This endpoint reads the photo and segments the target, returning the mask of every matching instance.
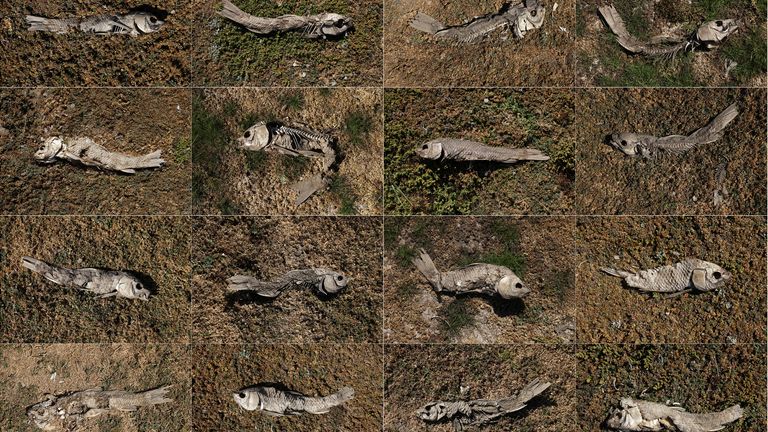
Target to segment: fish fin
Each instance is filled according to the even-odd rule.
[[[106,298],[113,297],[117,295],[117,292],[111,292],[113,293],[102,294],[97,297],[99,298]]]
[[[412,262],[427,280],[438,292],[443,290],[440,281],[440,274],[430,257],[424,249],[420,249],[418,257],[412,258]]]
[[[500,400],[499,403],[506,412],[512,412],[520,410],[526,407],[528,402],[542,393],[551,386],[551,382],[545,382],[543,383],[537,378],[532,381],[518,393],[516,397]]]
[[[276,287],[274,283],[262,281],[249,276],[236,275],[227,279],[229,291],[241,291],[245,290],[254,291],[258,295],[264,297],[273,298],[279,296],[282,291],[279,287]]]
[[[666,299],[670,299],[678,297],[683,295],[687,293],[689,293],[693,291],[692,289],[688,288],[689,289],[685,289],[676,293],[669,294],[664,296],[663,298]]]
[[[318,175],[312,177],[296,183],[292,187],[298,194],[294,204],[298,206],[307,200],[311,196],[318,191],[326,187],[329,183],[328,179],[318,174]]]
[[[122,168],[124,169],[119,169],[118,171],[123,173],[130,174],[134,174],[137,172],[133,169],[129,168]]]
[[[601,267],[600,270],[605,273],[612,276],[623,278],[634,275],[634,273],[629,272],[621,270],[605,267]]]
[[[410,25],[413,28],[420,31],[428,33],[432,35],[445,28],[445,25],[428,15],[421,12],[418,12],[415,17],[411,20]]]

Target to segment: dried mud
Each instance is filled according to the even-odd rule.
[[[520,40],[515,39],[513,34],[506,29],[493,32],[481,41],[473,44],[454,44],[436,40],[430,35],[413,29],[408,25],[418,12],[422,12],[449,26],[458,25],[475,17],[498,12],[505,2],[501,0],[486,0],[471,2],[439,2],[431,0],[406,1],[385,0],[384,33],[385,85],[389,87],[474,87],[546,86],[565,87],[573,85],[572,51],[575,16],[575,0],[563,0],[553,16],[551,4],[545,4],[546,12],[544,24],[540,29],[532,31]]]
[[[300,432],[333,430],[338,431],[370,432],[381,430],[382,402],[382,362],[380,345],[334,345],[199,345],[194,348],[194,354],[198,361],[194,362],[192,370],[195,377],[193,386],[194,422],[196,430],[253,430],[261,432],[284,430]],[[233,399],[233,392],[243,388],[262,383],[275,383],[307,395],[327,395],[335,392],[345,386],[353,387],[355,393],[353,399],[323,415],[305,415],[276,417],[257,412],[249,412],[239,407]]]
[[[120,214],[139,215],[188,213],[190,206],[191,159],[189,118],[191,110],[188,90],[112,89],[40,89],[36,90],[0,90],[0,124],[9,134],[0,134],[0,206],[3,214]],[[166,164],[158,170],[141,170],[130,176],[62,161],[47,165],[35,163],[33,155],[44,139],[52,136],[89,137],[109,150],[136,155],[162,150]]]
[[[193,336],[197,341],[216,342],[301,343],[324,342],[379,342],[381,338],[381,220],[377,218],[268,218],[240,217],[216,218],[195,218],[193,231],[198,234],[193,242]],[[268,280],[292,270],[314,267],[329,268],[344,273],[349,279],[347,287],[336,295],[324,297],[308,290],[287,290],[275,299],[261,299],[256,296],[227,294],[226,279],[238,273]]]
[[[190,265],[188,244],[189,220],[177,217],[0,217],[0,342],[128,342],[135,343],[158,342],[187,342],[190,303],[189,283]],[[99,299],[93,294],[49,282],[44,277],[21,266],[22,256],[31,256],[54,265],[70,268],[94,267],[135,272],[153,293],[148,302],[115,297]]]

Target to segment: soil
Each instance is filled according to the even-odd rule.
[[[386,248],[384,263],[385,275],[385,341],[392,343],[507,343],[528,342],[551,343],[575,341],[574,322],[578,301],[575,297],[573,271],[573,221],[563,218],[458,218],[410,217],[412,218],[385,218]],[[470,263],[489,262],[511,268],[532,292],[522,300],[504,300],[499,297],[438,295],[409,261],[420,248],[424,248],[440,271],[454,270]]]
[[[671,0],[649,1],[615,0],[611,2],[617,9],[631,34],[644,42],[659,36],[672,39],[685,38],[694,33],[699,25],[708,20],[725,19],[736,19],[740,28],[716,49],[680,53],[673,59],[661,59],[629,53],[616,42],[616,38],[599,16],[597,7],[607,3],[601,0],[585,0],[578,2],[574,62],[577,86],[598,86],[645,87],[721,87],[728,86],[751,87],[766,87],[766,0],[706,1],[701,0],[685,2]],[[726,71],[727,61],[735,61],[739,64],[730,72]]]
[[[276,2],[261,0],[237,0],[232,3],[249,14],[261,17],[275,17],[286,14],[309,15],[326,12],[344,15],[352,19],[355,29],[338,39],[306,39],[298,32],[281,33],[267,36],[260,36],[217,14],[221,2],[217,0],[193,0],[195,37],[192,53],[194,68],[194,82],[198,85],[215,86],[242,85],[260,87],[291,87],[380,86],[382,82],[382,31],[381,27],[382,7],[380,0],[284,0]]]
[[[766,217],[699,217],[649,218],[623,217],[619,218],[579,218],[577,230],[577,286],[580,312],[576,317],[578,332],[583,342],[608,343],[757,343],[765,342],[766,324],[765,308],[766,300],[765,279],[766,271],[765,249],[766,237]],[[659,294],[650,295],[622,286],[622,280],[602,273],[598,268],[607,267],[631,271],[673,264],[689,257],[693,257],[716,263],[732,273],[732,279],[722,289],[698,294],[686,294],[678,298],[666,299]]]
[[[381,338],[382,277],[381,266],[381,220],[377,218],[292,218],[288,217],[272,218],[210,218],[195,218],[194,232],[198,233],[193,243],[193,335],[196,340],[212,342],[302,343],[323,342],[379,342]],[[268,281],[291,270],[325,267],[341,272],[349,278],[348,286],[336,295],[326,297],[307,290],[287,290],[275,299],[263,299],[247,293],[227,294],[226,279],[238,273]]]
[[[194,362],[192,372],[195,376],[193,388],[194,412],[194,422],[196,430],[253,430],[262,432],[278,430],[287,430],[301,432],[330,430],[363,432],[380,431],[382,418],[382,360],[380,345],[329,345],[199,345],[194,348],[194,354],[198,361]],[[239,407],[233,399],[233,392],[246,387],[265,383],[272,383],[311,396],[332,394],[346,386],[353,387],[355,393],[353,399],[323,415],[303,415],[276,417],[257,412],[249,412]]]
[[[179,217],[1,217],[0,222],[0,287],[0,342],[41,342],[52,343],[75,342],[186,342],[188,338],[189,306],[190,296],[188,285],[190,269],[188,242],[189,221]],[[90,293],[54,284],[42,276],[21,266],[22,256],[30,256],[54,265],[69,268],[95,267],[134,272],[153,293],[148,302],[114,297],[101,299]]]
[[[9,132],[0,136],[0,205],[4,214],[122,214],[139,215],[188,213],[190,206],[191,159],[189,118],[191,113],[190,99],[188,90],[116,89],[64,89],[10,90],[0,90],[0,125]],[[88,137],[109,150],[136,155],[162,150],[166,164],[160,169],[139,171],[131,176],[62,161],[46,165],[36,163],[33,156],[44,139],[52,136]]]
[[[546,86],[565,87],[573,85],[572,51],[575,22],[575,0],[563,0],[554,15],[550,4],[545,4],[547,14],[542,27],[529,33],[522,39],[516,39],[508,29],[493,32],[480,41],[472,44],[457,44],[436,40],[434,36],[412,29],[409,24],[418,12],[424,13],[449,26],[460,25],[476,17],[498,12],[504,4],[504,0],[486,0],[471,2],[445,2],[430,0],[405,1],[395,0],[385,0],[384,31],[385,85],[389,87],[474,87]]]
[[[573,417],[578,409],[576,394],[582,370],[574,354],[575,348],[539,345],[449,346],[422,345],[398,346],[386,347],[385,402],[384,430],[388,432],[409,431],[452,432],[454,427],[449,423],[427,424],[415,415],[416,411],[428,402],[482,399],[499,399],[512,396],[536,378],[552,384],[550,388],[536,398],[522,411],[501,417],[497,423],[470,428],[479,431],[569,431],[590,430],[573,423]],[[466,393],[462,394],[461,388],[467,388]]]
[[[107,14],[126,13],[133,9],[148,6],[145,0],[69,0],[54,2],[27,2],[19,0],[7,0],[0,3],[0,86],[45,86],[54,87],[77,86],[184,86],[190,83],[190,60],[189,56],[191,33],[189,26],[194,10],[188,1],[168,0],[154,4],[158,17],[167,21],[158,31],[141,36],[117,35],[102,36],[78,32],[63,34],[28,31],[25,15],[35,15],[50,18],[82,18]]]
[[[141,408],[134,412],[124,412],[114,411],[85,421],[77,431],[89,432],[190,431],[191,379],[188,372],[188,352],[185,346],[168,344],[139,346],[127,344],[54,344],[50,345],[4,345],[0,350],[0,429],[5,431],[24,432],[40,431],[28,422],[26,408],[44,400],[46,394],[58,395],[100,387],[106,390],[144,391],[171,384],[168,395],[174,402]]]
[[[342,214],[381,215],[383,167],[381,157],[383,142],[381,91],[374,89],[222,89],[207,90],[196,97],[195,109],[197,118],[205,116],[218,123],[210,138],[203,126],[195,126],[195,146],[199,146],[194,157],[193,194],[197,214],[306,214],[311,215]],[[328,133],[337,139],[336,148],[339,155],[338,171],[333,175],[336,180],[329,190],[320,190],[299,206],[295,206],[296,194],[291,185],[322,172],[321,160],[270,153],[250,151],[239,148],[236,140],[248,128],[258,121],[276,121],[280,121],[289,126],[297,126]],[[350,129],[353,122],[360,127]]]
[[[574,171],[573,100],[571,91],[540,89],[512,90],[458,90],[454,89],[414,90],[387,90],[385,94],[386,129],[385,150],[385,207],[388,214],[567,214],[572,213]],[[489,162],[424,161],[416,155],[415,148],[426,142],[440,137],[467,139],[488,145],[515,148],[533,148],[541,150],[551,158],[548,162],[532,161],[508,165]]]
[[[669,214],[686,215],[699,214],[754,215],[766,213],[766,161],[765,157],[766,91],[761,89],[587,89],[578,91],[577,106],[577,131],[576,206],[578,214],[630,214],[649,215]],[[605,144],[606,136],[613,133],[632,132],[657,136],[686,135],[703,126],[734,102],[739,104],[740,114],[725,130],[722,138],[713,143],[698,146],[679,155],[669,154],[653,159],[632,158]],[[717,194],[722,197],[722,202],[716,199]]]

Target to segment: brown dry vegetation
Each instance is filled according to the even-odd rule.
[[[196,340],[209,342],[267,342],[290,343],[329,342],[378,342],[381,338],[381,222],[379,218],[319,218],[208,217],[195,219],[193,231],[197,233],[193,246],[193,335]],[[347,287],[336,295],[325,297],[304,289],[287,290],[275,299],[263,299],[247,293],[227,294],[226,279],[237,274],[268,280],[292,270],[315,267],[329,268],[344,273],[349,279]]]
[[[173,385],[168,395],[174,402],[139,409],[134,412],[122,412],[114,411],[86,421],[77,430],[83,432],[108,432],[190,431],[191,378],[187,361],[189,354],[185,346],[166,344],[160,345],[100,344],[55,344],[51,345],[6,345],[0,348],[0,427],[3,431],[26,432],[40,431],[28,422],[25,411],[28,406],[44,401],[47,393],[58,395],[100,387],[106,390],[144,391],[166,385]]]
[[[580,218],[577,229],[577,289],[580,313],[576,317],[578,333],[583,342],[618,343],[764,343],[766,328],[765,252],[766,236],[766,217],[656,217],[652,218],[622,217],[618,218]],[[678,298],[666,299],[659,295],[650,295],[622,286],[622,279],[601,273],[599,267],[609,267],[626,270],[649,269],[678,262],[687,257],[693,257],[716,263],[732,273],[732,279],[724,288],[700,294],[686,294]]]
[[[766,214],[766,165],[765,154],[766,90],[732,89],[592,89],[579,91],[576,105],[577,121],[576,206],[579,214]],[[655,159],[630,158],[605,143],[606,136],[613,133],[630,132],[660,136],[688,134],[703,126],[735,101],[739,104],[740,114],[725,130],[722,138],[713,143],[702,145],[678,155],[663,155]],[[723,196],[724,200],[719,206],[714,200],[716,190]]]
[[[377,345],[352,344],[348,345],[234,345],[199,345],[194,348],[194,354],[198,361],[194,362],[192,372],[195,378],[193,388],[195,430],[254,430],[260,432],[280,430],[301,432],[318,431],[371,432],[381,430],[382,402],[382,366],[381,347]],[[233,392],[243,388],[262,383],[274,383],[310,396],[326,395],[334,393],[346,386],[352,387],[355,392],[353,399],[323,415],[308,415],[275,417],[255,411],[249,412],[239,407],[233,399]]]
[[[0,123],[9,133],[0,135],[0,207],[3,214],[182,214],[189,212],[190,202],[191,157],[189,116],[191,111],[188,90],[112,89],[40,89],[36,90],[0,90]],[[88,137],[112,151],[136,155],[162,150],[166,164],[158,170],[141,170],[132,175],[103,171],[63,161],[48,165],[37,164],[33,157],[43,139],[51,136]]]
[[[435,40],[433,36],[418,31],[408,26],[418,11],[425,13],[449,26],[459,25],[475,17],[498,12],[505,2],[501,0],[486,0],[471,2],[436,2],[431,0],[405,1],[386,0],[385,4],[384,29],[385,85],[395,87],[455,87],[572,86],[574,77],[571,63],[575,15],[574,0],[563,0],[553,17],[551,4],[546,4],[546,17],[542,27],[529,33],[521,40],[515,39],[513,34],[506,30],[493,32],[481,41],[473,44],[453,44],[449,42]]]
[[[0,3],[0,82],[1,86],[186,86],[190,81],[190,67],[189,50],[192,36],[189,26],[194,11],[187,0],[166,0],[162,2],[101,0],[36,1],[7,0]],[[79,18],[108,14],[127,13],[133,8],[147,5],[164,11],[168,16],[159,16],[166,21],[159,31],[135,37],[127,35],[114,35],[104,36],[75,32],[61,35],[47,32],[28,32],[25,15],[35,15],[50,18]]]
[[[385,218],[385,337],[388,342],[411,343],[438,342],[473,343],[558,342],[575,340],[573,317],[575,309],[572,250],[574,223],[565,218],[529,218],[425,217]],[[470,263],[483,262],[506,266],[515,272],[532,292],[522,300],[504,300],[498,297],[438,295],[409,260],[423,247],[441,271],[454,270]]]
[[[179,217],[0,217],[0,337],[0,341],[11,342],[183,342],[188,340],[189,304],[189,278],[190,268],[188,242],[189,220]],[[22,256],[30,256],[54,265],[69,268],[95,267],[136,272],[153,293],[148,302],[113,297],[100,299],[90,293],[54,284],[42,276],[21,266]]]

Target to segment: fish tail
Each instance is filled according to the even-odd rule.
[[[138,407],[155,405],[172,402],[175,400],[166,396],[172,385],[167,385],[159,388],[136,393],[126,392],[120,392],[117,394],[112,394],[109,399],[109,405],[111,409],[122,411],[135,411]]]
[[[353,388],[349,387],[343,387],[336,393],[330,396],[334,399],[336,405],[344,403],[352,399],[355,393]]]
[[[236,275],[227,279],[228,285],[228,290],[233,292],[240,291],[255,291],[259,296],[273,298],[278,296],[282,291],[282,286],[276,283],[259,280],[250,276]]]
[[[52,282],[63,285],[70,283],[72,279],[72,272],[55,266],[50,265],[42,261],[29,257],[22,257],[22,266],[32,271],[40,274]]]
[[[297,197],[294,203],[297,207],[304,202],[316,192],[328,186],[329,182],[328,178],[318,174],[308,179],[298,182],[291,187],[297,191]]]
[[[690,135],[689,134],[689,139],[694,140],[698,143],[709,143],[720,139],[726,126],[736,118],[739,112],[737,103],[733,103],[724,110],[705,126],[697,130]]]
[[[417,30],[431,34],[434,34],[441,30],[445,28],[445,25],[430,16],[425,14],[419,11],[410,23],[411,27]]]
[[[699,427],[695,430],[710,431],[717,431],[723,429],[726,424],[733,422],[743,416],[743,409],[737,404],[719,412],[698,414],[683,412],[676,415],[683,417],[686,417]]]
[[[70,28],[77,25],[70,20],[64,19],[52,19],[31,15],[26,15],[26,21],[29,25],[28,31],[43,31],[61,34],[68,33]]]
[[[601,267],[600,270],[609,275],[617,277],[623,278],[634,275],[634,273],[629,272],[621,270],[610,268],[605,267]]]
[[[507,412],[513,412],[525,408],[527,403],[532,399],[543,393],[546,389],[550,387],[551,383],[547,382],[542,383],[538,378],[536,378],[520,391],[516,397],[507,399],[500,400],[499,402],[502,408]]]
[[[430,257],[424,249],[420,249],[419,256],[412,259],[412,262],[434,288],[438,291],[442,290],[440,279],[440,274]]]
[[[165,162],[165,160],[161,158],[162,154],[162,150],[158,150],[152,153],[142,156],[138,168],[158,168],[162,166]]]
[[[600,15],[613,33],[617,36],[617,40],[620,45],[629,51],[634,53],[638,53],[643,51],[642,47],[638,45],[637,41],[630,35],[623,20],[616,9],[612,4],[608,6],[601,6],[597,9]]]
[[[545,161],[551,159],[541,151],[536,149],[524,148],[519,149],[508,149],[511,159],[514,159],[514,161],[524,160],[537,161]]]
[[[173,385],[168,385],[143,392],[139,394],[143,399],[145,405],[153,405],[165,403],[173,402],[173,399],[167,397],[167,394],[172,386]]]
[[[218,14],[223,17],[241,24],[247,24],[247,19],[250,15],[245,12],[229,1],[227,0],[222,0],[222,10],[219,11]]]

